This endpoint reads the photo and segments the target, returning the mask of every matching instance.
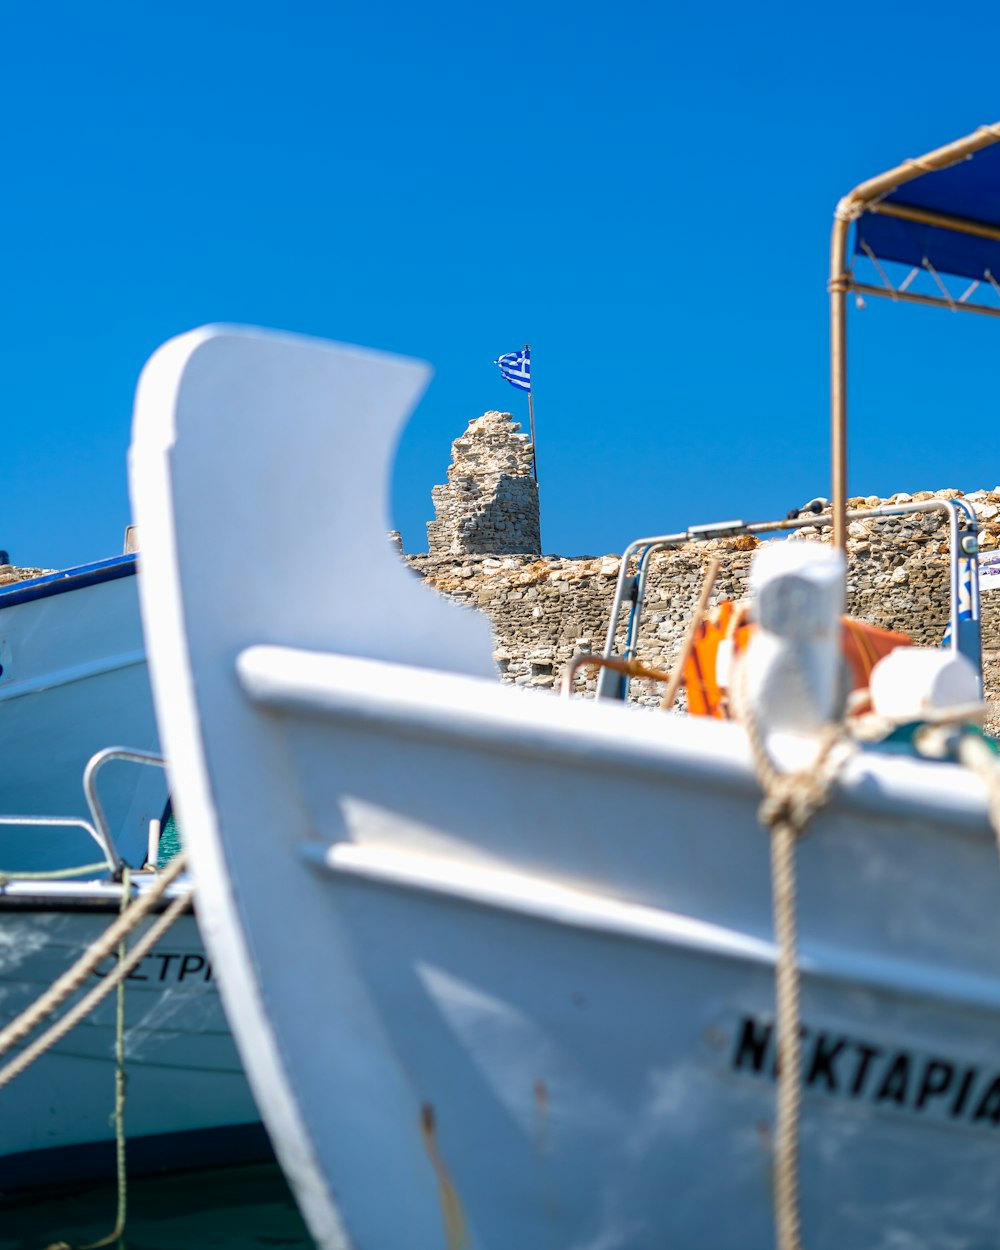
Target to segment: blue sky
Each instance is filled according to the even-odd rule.
[[[988,71],[956,68],[937,3],[883,4],[856,11],[845,26],[831,10],[798,3],[628,6],[543,3],[524,9],[466,4],[110,3],[8,6],[0,48],[0,98],[3,110],[3,490],[0,541],[16,562],[57,568],[117,553],[128,516],[125,462],[134,385],[145,358],[167,337],[212,320],[272,326],[422,357],[437,374],[403,439],[394,477],[393,513],[409,550],[423,550],[433,484],[444,480],[451,440],[488,407],[526,416],[525,402],[490,363],[498,354],[532,342],[544,549],[564,554],[614,552],[635,536],[733,516],[765,519],[828,489],[827,263],[830,220],[837,198],[865,177],[1000,117],[1000,99]],[[997,322],[873,301],[851,316],[851,489],[858,493],[1000,484],[1000,457],[995,456]],[[976,44],[991,48],[1000,33],[1000,10],[984,5],[973,15]]]

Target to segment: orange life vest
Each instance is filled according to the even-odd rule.
[[[717,682],[717,660],[719,644],[728,637],[732,640],[734,655],[744,650],[755,627],[749,623],[741,623],[737,614],[737,604],[725,599],[703,619],[697,630],[694,643],[684,668],[684,680],[690,714],[731,719],[727,693]],[[852,691],[866,689],[871,671],[877,661],[897,647],[912,645],[912,639],[905,634],[880,629],[848,617],[842,617],[842,651],[850,672]]]

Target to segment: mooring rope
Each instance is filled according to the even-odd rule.
[[[912,735],[912,745],[918,755],[926,759],[942,761],[956,761],[983,781],[986,793],[987,817],[1000,849],[1000,756],[996,746],[989,745],[993,740],[978,728],[984,712],[983,704],[968,704],[938,713],[935,719],[919,726]],[[851,725],[852,732],[860,741],[879,742],[900,726],[900,721],[871,714]]]
[[[191,904],[191,895],[187,894],[174,900],[162,915],[154,922],[121,963],[42,1034],[0,1070],[0,1089],[28,1067],[37,1058],[64,1036],[93,1010],[132,971],[155,944]]]
[[[118,977],[116,993],[115,1048],[115,1091],[114,1116],[116,1156],[117,1205],[115,1225],[106,1236],[83,1246],[79,1250],[97,1250],[118,1241],[124,1233],[127,1213],[127,1177],[124,1114],[126,1092],[125,1069],[125,977]],[[124,914],[131,904],[130,883],[130,871],[127,865],[123,870],[120,914]],[[118,967],[127,961],[127,937],[123,934],[118,949]],[[53,1247],[49,1250],[61,1250],[61,1247]]]
[[[120,1240],[125,1231],[127,1203],[126,1139],[124,1125],[125,1086],[124,1053],[124,1006],[125,980],[120,978],[117,987],[115,1046],[116,1067],[115,1074],[115,1098],[114,1113],[116,1156],[117,1206],[115,1225],[109,1234],[95,1241],[79,1246],[76,1250],[97,1250]],[[120,915],[124,913],[131,902],[130,887],[130,869],[126,865],[123,870]],[[45,1250],[75,1250],[70,1242],[62,1241],[48,1245]],[[118,946],[118,960],[120,965],[125,960],[127,952],[125,935]]]
[[[63,1003],[117,946],[117,966],[0,1070],[0,1089],[16,1078],[95,1009],[113,989],[117,991],[115,1027],[115,1093],[113,1118],[115,1127],[117,1202],[115,1226],[107,1235],[76,1250],[96,1250],[121,1241],[125,1227],[127,1206],[126,1138],[124,1120],[126,1084],[125,1063],[125,982],[127,977],[180,916],[191,906],[192,896],[190,890],[173,900],[129,951],[126,939],[155,907],[186,866],[186,854],[179,853],[150,889],[133,902],[129,868],[124,867],[118,918],[53,985],[23,1011],[0,1034],[0,1056],[24,1039]],[[74,1250],[68,1242],[51,1244],[46,1250]],[[64,874],[31,874],[37,879]]]
[[[1000,849],[1000,766],[998,766],[998,757],[983,738],[973,733],[965,733],[960,740],[957,753],[960,762],[983,781],[986,789],[987,807],[988,816]]]
[[[165,892],[186,866],[186,855],[182,851],[159,877],[150,890],[134,901],[70,969],[59,978],[33,1003],[0,1032],[0,1056],[19,1043],[62,1004],[115,948],[155,907]],[[155,942],[190,904],[191,896],[189,892],[172,902],[118,966],[39,1038],[0,1070],[0,1089],[25,1069],[34,1058],[67,1032],[128,975]],[[43,1039],[49,1039],[46,1045],[38,1049]]]
[[[778,1250],[802,1250],[799,1190],[799,1128],[802,1090],[800,1022],[800,983],[797,954],[795,847],[815,813],[827,803],[842,761],[836,758],[835,747],[845,739],[842,724],[829,725],[821,733],[815,758],[806,768],[786,773],[781,771],[769,754],[746,687],[746,662],[740,664],[735,690],[740,718],[746,729],[754,768],[764,794],[757,817],[770,831],[772,907],[777,952],[775,978],[777,1041],[777,1087],[775,1120],[773,1192]]]
[[[118,992],[116,1019],[116,1071],[115,1094],[116,1162],[118,1203],[115,1227],[106,1237],[79,1247],[78,1250],[95,1250],[119,1240],[124,1231],[127,1206],[126,1142],[124,1130],[125,1075],[124,1066],[124,982],[128,975],[170,927],[191,904],[191,893],[176,898],[123,959],[121,954],[125,949],[125,933],[121,939],[118,965],[105,979],[4,1067],[0,1071],[0,1088],[12,1080],[55,1044],[84,1018],[115,988]],[[46,1250],[73,1250],[71,1243],[59,1242],[49,1246]]]
[[[109,864],[105,859],[99,862],[60,870],[38,871],[0,870],[0,887],[20,881],[34,881],[59,880],[87,876],[93,877],[103,872],[109,872]]]
[[[882,739],[894,726],[875,717],[830,724],[819,734],[816,754],[808,767],[782,773],[769,753],[747,689],[747,665],[738,665],[734,687],[738,715],[746,729],[754,768],[764,794],[757,817],[771,831],[771,881],[773,918],[777,950],[776,968],[777,1082],[773,1179],[776,1234],[778,1250],[801,1250],[802,1240],[799,1189],[799,1131],[802,1091],[800,1016],[800,980],[797,957],[795,846],[815,814],[829,801],[834,781],[848,754],[837,752],[837,746]],[[955,759],[981,779],[986,789],[987,814],[1000,850],[1000,756],[980,733],[968,728],[970,708],[962,707],[945,719],[928,725],[914,736],[913,745],[926,758]]]
[[[95,966],[94,952],[107,946],[108,935],[114,931],[118,936],[117,965],[103,980],[11,1061],[0,1070],[0,1087],[12,1080],[55,1044],[93,1010],[114,988],[117,992],[115,1031],[115,1094],[113,1118],[115,1127],[117,1202],[116,1220],[112,1231],[98,1240],[80,1245],[76,1250],[95,1250],[119,1242],[124,1233],[127,1211],[126,1138],[124,1120],[126,1085],[125,1062],[125,981],[130,973],[191,903],[191,892],[176,898],[129,952],[127,945],[127,936],[151,909],[150,896],[157,901],[182,868],[177,868],[168,881],[165,872],[151,891],[138,902],[132,902],[128,867],[123,872],[119,918],[63,978],[15,1021],[20,1037],[29,1032],[65,998]],[[75,1250],[70,1242],[61,1241],[48,1246],[45,1250]],[[51,994],[61,983],[59,995]],[[148,903],[140,912],[140,903]]]

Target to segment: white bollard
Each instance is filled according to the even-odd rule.
[[[766,544],[754,555],[749,578],[752,600],[752,619],[759,625],[749,644],[745,660],[745,693],[764,738],[775,734],[814,737],[824,726],[842,716],[847,690],[846,670],[841,651],[841,622],[845,593],[845,562],[843,552],[813,543],[784,541]]]
[[[869,682],[873,710],[878,715],[897,722],[937,721],[954,719],[981,720],[986,706],[980,701],[978,675],[975,667],[965,656],[953,651],[934,648],[900,647],[874,665]]]

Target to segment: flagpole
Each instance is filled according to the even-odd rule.
[[[529,421],[529,427],[532,446],[533,464],[533,475],[537,486],[538,480],[537,463],[534,420],[533,409],[533,392],[529,381],[528,399]],[[530,344],[524,344],[524,350],[530,354]]]

